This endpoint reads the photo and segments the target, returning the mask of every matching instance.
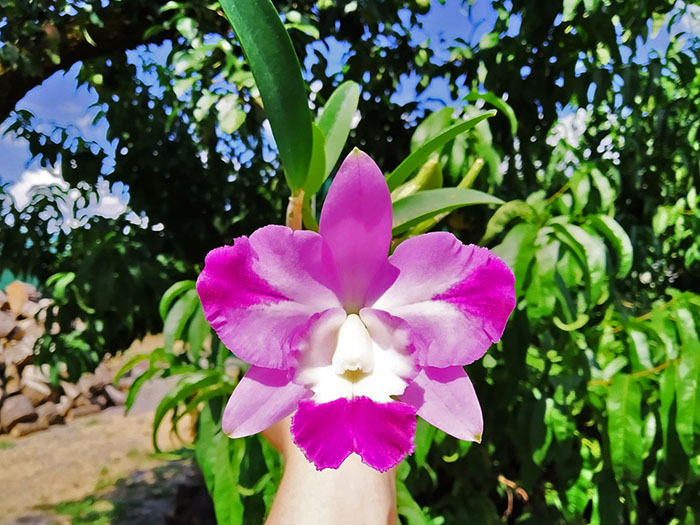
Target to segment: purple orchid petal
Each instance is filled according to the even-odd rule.
[[[278,226],[267,226],[256,231],[249,239],[245,237],[237,238],[233,246],[225,246],[211,251],[207,256],[204,267],[197,281],[197,288],[206,318],[226,346],[240,358],[254,365],[271,368],[286,368],[289,351],[289,342],[295,331],[317,312],[340,305],[332,289],[337,281],[329,260],[330,253],[317,233],[305,231],[292,232],[289,228]]]
[[[400,275],[394,283],[372,307],[386,311],[405,320],[413,330],[419,362],[425,366],[443,367],[468,364],[482,357],[491,344],[500,340],[507,320],[515,305],[514,276],[508,266],[487,249],[472,245],[465,246],[450,233],[437,232],[418,236],[401,243],[388,261],[400,270]]]
[[[403,458],[412,453],[415,448],[413,441],[415,433],[416,421],[416,413],[415,408],[405,403],[397,402],[382,404],[376,403],[365,397],[353,399],[352,406],[355,436],[355,450],[361,457],[364,463],[379,471],[384,472],[397,465]]]
[[[224,411],[222,425],[224,432],[233,438],[248,436],[264,430],[293,412],[301,400],[311,395],[310,391],[290,381],[287,371],[252,366],[239,383],[230,398]]]
[[[392,214],[390,193],[381,171],[370,157],[358,150],[353,150],[343,162],[328,192],[321,215],[319,232],[330,248],[338,273],[340,288],[339,297],[347,311],[356,311],[363,307],[380,270],[387,267],[387,256],[391,240]],[[376,286],[387,287],[396,275],[386,270]]]
[[[313,462],[318,470],[329,468],[337,469],[348,456],[354,451],[354,437],[352,429],[352,422],[349,412],[350,401],[344,397],[328,403],[318,404],[308,401],[302,401],[292,419],[291,431],[294,442],[303,452],[309,461]]]
[[[291,430],[294,441],[308,459],[320,470],[327,468],[338,468],[351,452],[356,452],[365,464],[381,472],[388,471],[414,450],[413,439],[416,425],[415,408],[402,402],[376,403],[365,397],[359,397],[351,400],[343,398],[328,403],[318,404],[311,401],[301,401],[298,410],[293,417]]]
[[[407,388],[400,400],[417,408],[417,414],[428,422],[454,437],[464,440],[480,442],[483,431],[483,420],[481,408],[471,381],[462,367],[457,366],[446,368],[434,368],[428,367],[420,371],[414,380]]]

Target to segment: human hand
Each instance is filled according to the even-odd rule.
[[[297,524],[312,525],[343,525],[349,522],[371,525],[392,525],[397,523],[396,504],[395,468],[383,473],[365,465],[356,454],[352,454],[337,470],[329,469],[319,471],[305,457],[292,440],[290,429],[291,418],[287,417],[264,431],[263,435],[283,456],[285,465],[282,480],[267,520],[267,525],[293,525]]]

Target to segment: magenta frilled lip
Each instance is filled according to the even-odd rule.
[[[461,440],[481,441],[483,419],[477,396],[463,366],[481,358],[491,344],[499,340],[515,303],[514,277],[507,265],[485,248],[463,244],[448,232],[429,233],[404,240],[389,257],[392,225],[392,208],[389,190],[381,172],[370,157],[356,149],[343,162],[330,188],[321,215],[319,233],[271,225],[210,252],[196,285],[207,319],[225,345],[239,358],[252,364],[230,398],[223,416],[223,430],[233,438],[257,433],[293,413],[291,432],[295,443],[318,469],[339,467],[352,452],[358,454],[366,464],[382,472],[390,469],[413,451],[416,415]]]

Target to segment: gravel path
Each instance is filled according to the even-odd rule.
[[[182,462],[170,462],[154,457],[151,439],[153,411],[169,386],[169,381],[157,380],[145,384],[129,414],[125,416],[123,407],[112,407],[95,415],[78,419],[66,425],[51,426],[48,430],[17,439],[0,436],[0,524],[39,523],[71,523],[70,519],[55,514],[58,504],[103,498],[105,494],[135,483],[163,484],[163,477],[178,478],[181,485],[183,475],[190,478],[197,476],[191,467]],[[159,434],[159,443],[165,450],[178,448],[182,445],[169,435],[169,425],[165,422]],[[140,513],[150,515],[150,519],[143,521],[153,525],[163,522],[153,517],[166,512],[151,500]],[[96,523],[111,523],[111,520],[97,520]],[[137,523],[136,518],[124,522]],[[116,497],[123,498],[121,493]]]

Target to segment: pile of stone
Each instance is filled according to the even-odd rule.
[[[34,364],[34,347],[37,340],[43,335],[47,309],[52,307],[50,299],[43,298],[34,286],[16,280],[6,287],[4,292],[0,289],[0,431],[17,437],[48,428],[49,425],[64,423],[74,418],[96,413],[108,406],[124,404],[129,381],[122,381],[118,388],[112,385],[115,372],[107,362],[103,362],[93,374],[86,374],[75,384],[62,381],[57,385],[50,384],[47,367]]]

